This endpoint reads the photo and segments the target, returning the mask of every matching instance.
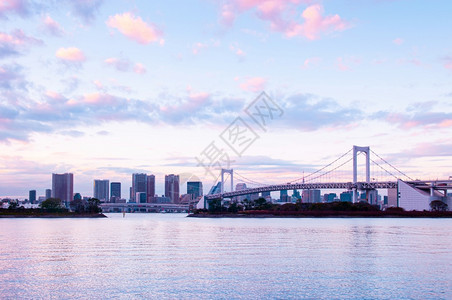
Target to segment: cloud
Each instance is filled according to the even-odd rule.
[[[20,90],[25,90],[28,83],[26,82],[22,73],[22,69],[23,69],[20,65],[16,64],[10,64],[6,65],[0,65],[0,89],[3,89],[1,96],[3,96],[11,101],[15,97],[9,97],[12,95],[7,95],[8,90],[16,93]]]
[[[19,29],[15,29],[9,34],[4,32],[0,32],[0,58],[6,56],[19,54],[22,50],[26,50],[32,45],[40,45],[44,43],[40,40],[32,37],[27,36],[23,31]]]
[[[161,30],[160,32],[155,25],[144,22],[140,17],[135,17],[131,12],[127,12],[122,14],[118,14],[109,17],[106,23],[109,27],[117,29],[120,32],[127,37],[141,44],[148,44],[152,42],[163,42]]]
[[[142,74],[146,73],[146,69],[144,65],[140,63],[132,63],[130,60],[122,58],[107,58],[107,59],[103,61],[108,65],[112,66],[113,67],[117,70],[123,72],[127,72],[132,71],[138,74]]]
[[[444,67],[447,69],[452,70],[452,57],[450,56],[448,56],[444,58]]]
[[[354,107],[343,107],[337,102],[331,99],[320,98],[310,94],[296,94],[284,99],[281,105],[284,112],[284,116],[283,120],[285,125],[294,128],[304,131],[312,131],[326,127],[347,127],[363,118],[364,112]]]
[[[103,0],[67,0],[71,3],[73,13],[79,17],[84,21],[84,23],[88,24],[92,23],[95,18],[95,15],[98,11],[103,2]]]
[[[54,20],[48,15],[43,19],[43,30],[49,34],[56,36],[60,36],[64,35],[64,31],[60,24]]]
[[[303,69],[306,69],[311,66],[314,65],[318,64],[321,60],[319,57],[313,57],[309,58],[305,59],[305,60],[302,66]]]
[[[213,39],[207,42],[198,42],[192,45],[192,53],[195,55],[199,54],[202,51],[200,50],[206,49],[212,47],[219,47],[221,43],[217,40],[213,40]]]
[[[146,69],[144,65],[140,63],[136,63],[133,69],[134,72],[138,74],[142,74],[146,73]]]
[[[402,45],[404,42],[405,41],[401,38],[397,38],[393,40],[393,43],[397,45]]]
[[[393,124],[403,129],[409,130],[410,129],[431,129],[452,128],[452,113],[446,112],[434,112],[429,110],[432,108],[425,106],[421,106],[417,111],[413,111],[407,110],[409,112],[396,112],[380,111],[372,114],[371,118],[383,120],[391,124]]]
[[[25,15],[28,13],[27,6],[27,1],[25,0],[2,0],[0,3],[0,17],[6,17],[7,14],[11,13],[15,13],[21,15]]]
[[[309,4],[313,1],[307,0],[230,0],[225,2],[221,9],[221,23],[227,26],[231,26],[240,13],[250,10],[255,10],[258,18],[264,21],[270,22],[270,26],[271,30],[283,33],[288,37],[292,37],[299,36],[304,37],[310,40],[318,39],[322,33],[327,33],[337,31],[342,31],[349,28],[350,24],[342,19],[339,15],[327,16],[323,16],[324,10],[322,5],[318,4],[314,4],[306,7],[299,18],[287,19],[286,16],[294,15],[298,7],[302,4]]]
[[[83,52],[79,49],[75,47],[70,47],[66,48],[59,48],[56,52],[56,57],[64,61],[75,62],[82,62],[86,60],[86,58]]]
[[[240,48],[236,45],[231,45],[230,48],[231,51],[236,55],[239,60],[239,61],[243,61],[246,56],[246,53]]]
[[[258,92],[262,91],[264,90],[267,83],[266,79],[265,79],[261,77],[253,77],[255,78],[250,78],[240,84],[240,88],[245,91]]]

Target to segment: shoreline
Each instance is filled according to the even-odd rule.
[[[0,219],[3,218],[108,218],[107,216],[102,213],[98,214],[99,213],[93,214],[80,214],[62,213],[64,214],[58,213],[46,213],[26,214],[22,214],[14,213],[8,214],[0,213]]]
[[[308,211],[292,212],[286,211],[282,212],[254,211],[242,213],[204,213],[190,214],[186,217],[201,218],[452,218],[452,211],[441,212],[419,211],[391,212],[380,211],[374,212],[362,211],[364,212],[348,211]]]

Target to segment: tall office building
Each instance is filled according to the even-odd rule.
[[[136,194],[139,193],[146,193],[147,191],[147,175],[144,173],[135,173],[133,174],[132,175],[132,186],[131,201],[136,202]]]
[[[179,175],[169,174],[171,175],[165,175],[165,196],[170,198],[172,203],[179,203]]]
[[[53,173],[52,176],[52,197],[60,199],[65,206],[68,207],[69,203],[72,199],[73,195],[73,174],[71,173],[57,174]]]
[[[246,190],[247,188],[246,183],[237,183],[236,186],[235,190],[237,191]],[[234,201],[242,202],[246,199],[248,198],[247,195],[244,195],[240,196],[234,197]]]
[[[36,201],[36,190],[30,190],[29,193],[29,200],[31,204],[34,204]]]
[[[191,195],[192,200],[193,199],[197,199],[198,197],[203,195],[203,187],[202,182],[198,181],[194,181],[190,182],[187,182],[187,194]]]
[[[147,175],[147,201],[148,203],[153,202],[155,195],[155,176],[153,175]]]
[[[52,190],[50,189],[46,189],[45,192],[45,199],[48,199],[52,197]]]
[[[118,200],[121,199],[121,183],[119,182],[111,182],[110,189],[110,201],[114,203]]]
[[[94,198],[96,198],[100,200],[102,202],[107,202],[109,199],[109,180],[102,180],[96,179],[95,181],[94,179],[93,194]]]

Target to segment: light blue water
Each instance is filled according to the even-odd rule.
[[[358,299],[452,299],[452,219],[205,219],[187,218],[181,214],[129,214],[124,218],[119,214],[109,214],[109,219],[0,219],[0,299],[94,298],[223,299],[288,299],[292,298],[327,299],[353,298]]]

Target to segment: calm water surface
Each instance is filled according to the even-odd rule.
[[[109,214],[109,219],[0,219],[0,299],[77,298],[81,299],[108,298],[128,299],[134,298],[183,299],[203,298],[214,299],[298,299],[303,298],[346,299],[452,299],[452,219],[205,219],[187,218],[181,214],[129,214],[124,218],[119,214]]]

